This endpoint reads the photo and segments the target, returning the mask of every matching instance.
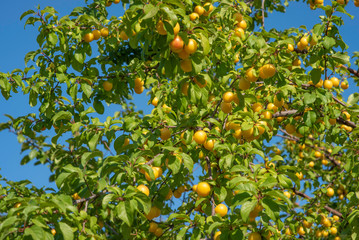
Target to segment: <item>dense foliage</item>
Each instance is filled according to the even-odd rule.
[[[221,1],[157,0],[146,1],[134,0],[88,0],[63,17],[52,7],[27,11],[21,17],[24,23],[38,28],[38,49],[25,55],[26,68],[0,74],[0,89],[4,99],[22,93],[29,96],[29,105],[37,109],[36,113],[16,118],[9,116],[9,121],[0,125],[0,129],[15,133],[25,155],[20,164],[30,163],[49,165],[52,173],[49,180],[55,182],[58,189],[35,188],[29,181],[13,182],[0,176],[5,185],[0,186],[0,239],[290,239],[299,238],[308,239],[358,239],[359,229],[359,162],[358,93],[352,94],[345,103],[340,96],[348,86],[348,78],[358,82],[359,74],[351,65],[359,65],[359,52],[349,54],[338,27],[344,24],[343,13],[353,17],[345,10],[359,6],[359,2],[311,0],[302,3],[323,14],[312,29],[293,28],[282,31],[265,28],[265,18],[273,11],[285,12],[288,1],[272,0]],[[136,94],[150,94],[153,111],[146,116],[130,102]],[[106,105],[117,105],[121,110],[103,119]],[[108,8],[123,8],[124,16],[108,16]],[[275,135],[281,142],[273,146]]]

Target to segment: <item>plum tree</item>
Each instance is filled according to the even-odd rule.
[[[268,1],[262,0],[230,1],[122,0],[122,9],[118,0],[84,0],[76,9],[61,18],[53,7],[27,11],[21,17],[29,25],[37,26],[39,48],[25,55],[25,69],[0,74],[0,87],[3,98],[8,99],[19,92],[28,95],[30,107],[37,107],[37,112],[15,118],[0,124],[0,130],[9,130],[16,135],[24,155],[21,164],[32,162],[49,166],[52,173],[49,180],[56,183],[58,190],[30,187],[28,180],[16,182],[0,177],[4,185],[0,187],[0,239],[286,239],[301,238],[310,239],[330,236],[334,239],[357,239],[359,232],[359,188],[358,93],[354,92],[345,102],[343,94],[350,84],[359,83],[359,73],[352,65],[359,66],[359,52],[349,53],[340,29],[354,4],[347,1],[302,1],[305,6],[323,14],[311,29],[267,29],[265,23],[268,13],[275,11],[285,12],[288,1]],[[131,100],[144,92],[148,94],[152,112],[145,115],[132,104]],[[122,16],[108,16],[108,8],[120,8],[125,11]],[[121,106],[120,111],[107,115],[104,104]]]

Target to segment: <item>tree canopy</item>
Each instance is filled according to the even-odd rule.
[[[14,182],[0,175],[0,212],[0,239],[252,239],[359,239],[359,192],[358,93],[353,93],[345,102],[341,95],[349,87],[348,80],[358,83],[359,52],[349,53],[340,31],[340,26],[344,25],[343,14],[353,18],[346,10],[359,6],[359,1],[339,0],[335,1],[311,0],[302,2],[315,11],[321,11],[322,15],[311,30],[304,26],[282,30],[266,28],[265,19],[274,11],[285,12],[290,1],[268,0],[223,1],[177,0],[85,0],[69,13],[58,13],[52,6],[26,11],[20,18],[27,27],[37,27],[38,49],[25,54],[25,68],[0,74],[0,87],[3,99],[9,99],[15,94],[26,94],[34,113],[18,117],[9,116],[9,122],[0,123],[0,130],[9,130],[15,134],[25,156],[20,164],[48,165],[51,171],[50,181],[56,183],[57,189],[37,188],[28,180]],[[138,95],[147,93],[154,110],[146,115],[130,101]],[[119,106],[119,112],[103,117],[106,105]],[[108,8],[124,8],[124,16],[109,16]]]

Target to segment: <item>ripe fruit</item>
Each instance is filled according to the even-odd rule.
[[[103,84],[103,87],[105,91],[111,91],[113,87],[113,84],[111,82],[107,81],[106,80]]]
[[[291,198],[291,194],[290,193],[286,191],[286,192],[283,193],[286,197],[290,199]]]
[[[331,125],[335,125],[336,123],[336,119],[329,119],[329,122]]]
[[[259,71],[259,76],[263,79],[265,79],[270,78],[274,76],[276,72],[276,69],[274,65],[270,64],[266,64],[260,68]]]
[[[333,83],[333,87],[338,87],[340,82],[338,78],[334,77],[333,77],[329,80]]]
[[[159,210],[156,206],[152,206],[149,212],[146,216],[146,217],[148,220],[152,220],[152,219],[157,217],[160,216],[160,211],[161,213],[160,208]]]
[[[308,166],[312,168],[313,168],[315,164],[312,160],[311,162],[309,162]]]
[[[180,36],[178,35],[176,35],[174,39],[171,41],[170,46],[171,50],[176,53],[178,53],[182,50],[184,46],[184,42]]]
[[[182,93],[186,96],[188,96],[188,93],[189,83],[187,82],[183,84],[181,90]]]
[[[305,231],[303,227],[301,225],[299,228],[298,226],[297,233],[302,236],[305,234]]]
[[[325,80],[324,83],[324,88],[327,89],[331,89],[333,86],[333,82],[330,80]]]
[[[315,151],[314,155],[316,158],[320,158],[322,155],[322,153],[318,151]]]
[[[300,59],[297,59],[293,61],[292,64],[294,66],[300,66],[301,64],[301,63]]]
[[[260,103],[255,103],[252,105],[252,109],[254,112],[258,112],[262,110],[263,108],[262,104]]]
[[[159,20],[156,25],[157,32],[161,35],[167,35],[167,31],[165,30],[163,21]]]
[[[335,235],[337,234],[337,228],[335,227],[331,227],[330,230],[330,234]]]
[[[231,112],[232,111],[232,107],[231,103],[222,102],[220,106],[221,110],[225,113],[227,114]]]
[[[326,227],[330,227],[331,225],[331,223],[329,219],[328,218],[324,218],[322,222],[322,225]]]
[[[329,197],[332,197],[334,194],[334,189],[332,188],[327,188],[327,193],[325,194]]]
[[[165,199],[168,200],[172,198],[173,194],[172,190],[170,188],[169,191],[166,196]]]
[[[206,132],[202,131],[204,130],[200,130],[198,131],[193,135],[193,139],[195,140],[197,144],[203,144],[205,143],[207,139],[207,135]]]
[[[297,173],[296,174],[297,178],[300,180],[304,179],[303,178],[303,173],[301,172]]]
[[[225,92],[223,95],[223,100],[225,103],[229,103],[233,101],[234,97],[234,94],[232,92],[228,91],[229,92]]]
[[[248,240],[261,240],[262,239],[260,234],[257,232],[253,232],[255,233],[251,233],[248,238]]]
[[[191,72],[192,70],[192,61],[189,59],[183,59],[185,60],[181,60],[180,65],[181,69],[185,72]]]
[[[186,59],[188,59],[190,56],[191,55],[184,50],[183,48],[178,54],[179,58],[183,60]]]
[[[107,37],[109,35],[109,31],[108,28],[103,28],[99,31],[101,32],[101,36],[103,37]]]
[[[237,27],[242,28],[244,31],[247,27],[247,24],[245,20],[240,21],[237,25]]]
[[[182,192],[177,189],[173,192],[174,197],[178,199],[179,198],[181,197],[182,193]]]
[[[144,83],[141,78],[137,77],[134,81],[135,83],[135,87],[138,86],[143,86],[144,84]]]
[[[334,221],[339,221],[340,218],[338,217],[340,216],[334,215],[333,217]]]
[[[295,126],[290,124],[287,124],[285,127],[286,132],[290,134],[293,134],[296,130]]]
[[[141,192],[148,196],[149,196],[149,191],[148,187],[142,184],[138,186],[137,189]]]
[[[191,21],[194,21],[199,18],[199,17],[198,13],[194,12],[189,15]]]
[[[205,79],[201,80],[205,83],[202,83],[195,78],[193,78],[193,81],[201,88],[205,87],[207,85],[207,81]]]
[[[305,220],[303,222],[303,226],[306,228],[310,228],[312,225],[312,223]]]
[[[94,40],[98,40],[101,36],[101,32],[98,30],[93,30],[92,33],[94,37]]]
[[[166,140],[170,138],[171,134],[170,130],[168,128],[164,128],[159,131],[161,131],[160,138],[165,141]]]
[[[205,11],[205,9],[201,6],[197,5],[194,10],[200,17]]]
[[[94,40],[94,36],[92,32],[90,33],[85,34],[83,40],[88,43],[92,42]]]
[[[184,49],[188,54],[192,54],[196,52],[197,48],[197,44],[198,46],[197,42],[193,39],[189,39],[188,42],[187,46],[186,44],[184,48]]]
[[[204,11],[203,15],[206,16],[207,16],[212,12],[214,8],[212,4],[208,2],[207,1],[204,5]],[[206,10],[207,9],[209,10]]]
[[[211,190],[211,189],[210,185],[206,182],[201,182],[197,184],[197,193],[200,197],[204,197],[208,196]]]
[[[214,240],[220,240],[221,231],[217,231],[214,235]]]
[[[284,104],[284,98],[282,97],[280,101],[277,97],[277,94],[274,98],[274,101],[273,102],[275,106],[279,108],[283,106]]]
[[[134,88],[136,94],[140,94],[144,91],[144,87],[143,86],[139,86]]]
[[[158,227],[158,224],[154,222],[152,222],[150,223],[149,232],[154,233]]]
[[[204,145],[204,146],[207,150],[212,151],[214,147],[215,140],[209,140],[205,142]]]
[[[288,48],[287,46],[288,51],[292,52],[293,50],[294,52],[294,46],[292,44],[288,44]]]
[[[341,88],[345,90],[348,89],[349,85],[348,83],[344,82],[341,83]]]
[[[160,237],[163,233],[163,229],[161,228],[157,228],[155,232],[154,231],[154,235],[157,237]]]
[[[223,217],[228,213],[228,209],[226,205],[222,204],[218,204],[215,208],[215,213],[221,215],[219,216]]]
[[[156,25],[157,32],[161,35],[167,35],[167,32],[164,26],[163,20],[162,22],[160,19]],[[177,35],[178,34],[180,30],[180,26],[178,22],[177,22],[174,28],[173,29],[174,35]]]
[[[305,48],[308,44],[308,38],[306,37],[302,37],[300,40],[301,45]]]
[[[245,34],[245,33],[243,29],[238,27],[235,29],[235,35],[241,38],[246,35]]]
[[[72,196],[74,200],[78,200],[82,198],[77,194],[79,193],[74,193]],[[20,205],[18,207],[22,204],[21,203],[17,203]],[[16,203],[15,208],[17,208],[16,206],[18,205]]]
[[[250,82],[243,78],[241,78],[239,79],[239,83],[238,85],[239,89],[244,90],[245,90],[249,89],[251,84],[250,83]]]
[[[237,12],[237,13],[234,14],[233,17],[238,23],[242,21],[243,19],[243,15],[242,14]]]
[[[264,111],[261,115],[262,118],[270,120],[271,118],[272,120],[272,116],[273,116],[271,112],[268,111]]]
[[[180,26],[178,22],[177,22],[174,28],[173,29],[174,35],[177,35],[178,34],[180,30]]]
[[[273,104],[274,103],[269,103],[267,106],[267,110],[272,110],[274,113],[278,111],[278,107]]]
[[[156,107],[158,104],[159,99],[156,97],[152,99],[151,104]]]
[[[257,81],[258,77],[257,78],[254,74],[254,70],[255,71],[253,67],[249,68],[246,72],[246,79],[251,82],[253,82]]]

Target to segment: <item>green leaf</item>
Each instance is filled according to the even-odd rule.
[[[176,237],[177,240],[181,240],[184,239],[184,235],[185,235],[188,229],[188,226],[186,226],[182,227],[182,228],[178,233]]]
[[[277,220],[279,218],[279,214],[280,210],[279,206],[276,202],[271,199],[267,197],[266,197],[262,200],[262,204],[265,209],[266,214],[273,220]]]
[[[249,218],[250,212],[254,209],[257,204],[257,200],[255,198],[254,200],[248,201],[244,203],[241,207],[240,212],[242,218],[244,222],[247,222]]]
[[[341,52],[336,52],[336,53],[332,55],[332,58],[338,63],[348,65],[350,63],[350,59],[349,55],[340,53]]]
[[[284,195],[282,191],[280,190],[274,190],[264,193],[269,196],[272,196],[273,197],[282,199],[284,201],[290,206],[292,205],[292,201]],[[275,200],[277,200],[276,198]]]
[[[144,8],[144,10],[145,16],[141,19],[148,19],[154,17],[157,13],[159,9],[159,8],[157,5],[156,7],[151,4],[146,4]]]
[[[316,69],[311,70],[310,73],[311,79],[314,84],[318,83],[320,81],[322,72],[321,70],[316,68]]]
[[[85,54],[82,52],[76,52],[74,55],[75,60],[79,63],[82,64],[84,63],[85,58]]]
[[[347,104],[350,106],[358,103],[359,99],[359,93],[354,93],[352,94],[348,97]]]
[[[131,207],[131,204],[127,204],[123,201],[119,202],[116,208],[117,214],[119,218],[123,221],[129,226],[131,226],[133,221],[133,211]]]
[[[278,180],[282,187],[288,189],[288,188],[292,188],[292,181],[283,174],[279,174],[281,175],[278,175]]]
[[[303,96],[304,103],[307,105],[314,103],[316,99],[316,94],[312,93],[314,94],[309,93],[305,93]]]
[[[316,113],[313,111],[309,111],[305,113],[304,114],[303,119],[305,124],[307,125],[305,126],[311,127],[316,121]]]
[[[2,231],[4,230],[10,226],[14,225],[17,220],[17,217],[15,216],[10,216],[12,217],[5,218],[5,219],[0,225],[0,232],[4,232]]]
[[[97,99],[95,99],[93,103],[93,106],[96,112],[100,114],[103,114],[104,112],[104,107],[102,103],[102,102]]]
[[[54,123],[59,120],[65,119],[66,120],[70,120],[72,118],[72,114],[69,112],[65,111],[61,111],[57,113],[56,113],[54,117],[53,116],[52,120]]]
[[[270,176],[266,176],[268,177],[261,179],[258,183],[260,188],[270,188],[274,187],[277,183],[277,181],[274,177]]]
[[[323,46],[327,49],[328,49],[332,48],[335,44],[336,43],[334,38],[326,36],[325,36],[323,40]]]
[[[55,46],[57,44],[58,40],[58,39],[57,35],[53,32],[49,34],[48,39],[51,44],[51,45]]]
[[[101,138],[101,134],[100,132],[95,134],[91,137],[91,138],[88,143],[88,145],[91,151],[97,150],[96,149],[96,147],[98,143],[100,136]]]
[[[70,240],[74,239],[74,235],[72,230],[70,226],[67,224],[63,222],[59,222],[59,226],[63,236],[64,240]]]
[[[86,152],[82,154],[81,161],[81,163],[84,167],[90,159],[97,157],[103,157],[103,153],[100,151],[97,151],[93,152]]]
[[[31,226],[30,228],[26,228],[24,234],[26,236],[30,236],[34,239],[45,239],[44,235],[45,233],[43,229],[43,228],[40,227],[36,225]]]
[[[91,86],[85,83],[83,83],[82,85],[81,83],[81,88],[82,90],[89,99],[91,95],[93,91],[93,90]]]
[[[32,14],[36,12],[33,10],[29,10],[25,12],[20,16],[20,21],[26,16],[30,14]]]
[[[190,172],[192,172],[193,168],[193,162],[192,158],[187,154],[182,152],[180,154],[183,160],[183,162],[186,168],[189,169]]]
[[[201,44],[203,48],[203,53],[204,55],[208,55],[208,54],[210,50],[210,45],[207,37],[202,33],[200,33],[201,43]]]

